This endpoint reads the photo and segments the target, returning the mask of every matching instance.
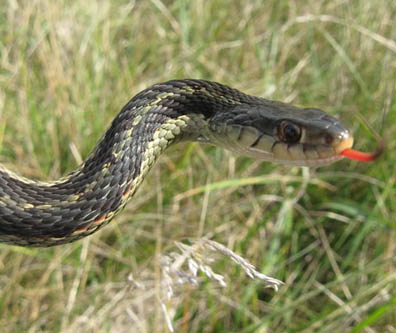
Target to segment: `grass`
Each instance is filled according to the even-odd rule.
[[[257,280],[249,279],[242,268],[219,256],[212,266],[213,271],[225,277],[226,287],[200,273],[198,285],[183,284],[174,287],[174,295],[162,305],[176,332],[395,332],[396,258],[396,167],[396,105],[395,98],[396,56],[396,4],[392,1],[338,1],[310,0],[299,3],[282,0],[231,2],[224,0],[81,1],[9,0],[0,3],[0,136],[2,164],[28,177],[50,180],[71,171],[86,157],[117,112],[133,95],[153,83],[174,78],[192,77],[219,81],[249,93],[300,105],[320,107],[342,119],[353,130],[358,150],[373,150],[374,140],[355,115],[363,116],[387,141],[386,154],[376,163],[364,164],[348,161],[311,171],[278,166],[234,155],[216,148],[191,144],[176,146],[163,156],[137,194],[117,220],[96,235],[79,242],[51,249],[29,249],[0,245],[0,324],[4,332],[163,332],[169,329],[160,301],[163,293],[160,263],[162,254],[176,253],[180,242],[187,244],[204,237],[220,243],[251,262],[259,271],[286,282],[276,293]],[[304,194],[298,201],[294,200],[299,191]]]

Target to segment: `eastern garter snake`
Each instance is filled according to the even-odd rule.
[[[243,94],[239,91],[217,83],[200,80],[174,80],[151,86],[133,97],[115,118],[110,127],[85,162],[68,176],[52,182],[35,182],[16,175],[4,168],[0,168],[0,242],[24,246],[50,246],[71,242],[91,234],[109,222],[125,205],[135,192],[160,154],[171,144],[182,141],[196,141],[214,144],[238,153],[269,161],[297,165],[317,166],[331,163],[341,158],[340,152],[352,146],[352,137],[340,122],[319,109],[302,109],[286,104]]]

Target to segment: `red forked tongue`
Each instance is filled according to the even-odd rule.
[[[382,141],[380,141],[377,150],[373,153],[367,153],[358,151],[350,148],[344,150],[339,154],[350,159],[362,162],[370,162],[376,160],[382,153],[384,149],[384,145]]]

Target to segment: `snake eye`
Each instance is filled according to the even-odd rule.
[[[281,140],[286,143],[295,143],[299,141],[301,137],[301,128],[295,124],[288,121],[282,121],[279,126],[278,131],[278,135],[280,139]]]

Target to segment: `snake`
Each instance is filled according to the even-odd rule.
[[[252,96],[222,84],[204,80],[184,79],[155,84],[138,93],[122,108],[98,143],[82,164],[61,179],[46,182],[28,179],[0,166],[0,242],[11,245],[34,247],[46,247],[73,242],[94,233],[110,222],[125,206],[134,195],[156,161],[168,147],[181,142],[197,142],[215,145],[239,154],[275,163],[314,167],[330,164],[342,158],[341,152],[352,147],[353,137],[340,121],[318,108],[302,108],[285,103]]]

